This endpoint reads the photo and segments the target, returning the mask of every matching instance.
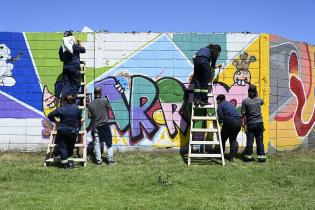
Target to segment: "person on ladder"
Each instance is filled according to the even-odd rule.
[[[53,111],[48,115],[49,120],[57,124],[55,117],[61,118],[57,128],[57,133],[55,141],[55,144],[58,144],[58,148],[61,159],[61,163],[64,168],[74,168],[74,162],[72,158],[74,146],[78,135],[78,133],[81,127],[81,112],[78,107],[74,104],[74,100],[73,96],[69,95],[64,98],[65,103],[60,107]]]
[[[221,133],[221,137],[223,149],[223,153],[225,150],[225,144],[227,140],[228,139],[229,139],[230,147],[230,153],[227,159],[232,162],[234,158],[237,153],[237,147],[238,147],[236,138],[241,128],[241,116],[237,111],[235,106],[229,102],[225,100],[225,95],[221,94],[216,97],[217,103],[218,105],[217,110],[219,121],[219,122],[222,126]]]
[[[199,105],[203,106],[208,104],[208,83],[213,81],[214,76],[214,72],[215,68],[221,68],[222,66],[220,63],[217,67],[216,64],[217,58],[219,57],[221,50],[221,46],[217,44],[210,44],[206,47],[202,48],[197,52],[193,58],[194,68],[194,75],[193,79],[194,83],[194,103],[197,107]]]
[[[88,115],[91,120],[89,125],[86,130],[88,131],[92,130],[92,136],[94,147],[94,152],[97,166],[102,164],[102,154],[104,147],[104,142],[106,146],[108,154],[107,155],[107,161],[109,165],[113,165],[117,163],[114,159],[112,143],[112,136],[110,128],[110,121],[108,115],[108,109],[110,108],[110,104],[107,98],[101,98],[102,94],[102,88],[96,87],[94,91],[94,100],[88,104],[88,108],[89,112]]]
[[[81,79],[80,70],[80,53],[84,53],[86,52],[85,48],[81,46],[79,39],[76,44],[76,42],[75,38],[72,33],[72,31],[65,31],[64,34],[63,41],[61,46],[59,49],[59,57],[60,59],[63,63],[63,70],[62,75],[63,87],[61,91],[61,98],[63,98],[68,95],[72,95],[75,98],[80,88]]]
[[[245,162],[249,162],[254,160],[252,155],[253,153],[253,148],[254,136],[256,139],[257,154],[259,162],[266,162],[266,157],[264,149],[263,138],[264,127],[262,115],[261,111],[261,107],[264,103],[262,99],[258,96],[257,89],[255,85],[250,85],[248,91],[248,97],[243,100],[241,109],[243,117],[242,121],[242,125],[245,129],[246,134],[247,138],[247,141],[244,153],[245,155]]]

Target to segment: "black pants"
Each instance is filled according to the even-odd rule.
[[[105,142],[107,148],[113,147],[112,146],[112,136],[110,126],[107,122],[106,124],[99,126],[98,126],[92,135],[98,135],[100,143],[101,142]]]
[[[227,140],[228,139],[229,139],[230,145],[230,158],[234,158],[234,157],[237,153],[238,144],[237,143],[236,139],[239,132],[241,128],[241,121],[240,119],[238,120],[232,120],[224,123],[222,127],[221,133],[221,137],[223,146],[223,151],[225,151],[225,144]]]
[[[245,158],[252,158],[253,150],[254,136],[256,139],[256,143],[258,159],[260,157],[265,158],[265,154],[263,141],[263,137],[264,127],[263,123],[256,123],[254,124],[248,124],[246,130],[247,142],[244,154],[245,154]]]
[[[80,68],[78,67],[79,68],[74,68],[64,69],[62,78],[64,85],[62,89],[62,98],[63,98],[68,95],[72,95],[74,97],[76,96],[80,88],[81,81]]]
[[[77,133],[72,132],[68,132],[58,131],[57,133],[56,140],[56,144],[58,144],[59,153],[61,157],[61,161],[66,160],[71,156],[73,155],[73,151],[77,136]]]
[[[211,70],[209,61],[205,58],[201,57],[196,57],[194,60],[194,100],[200,100],[204,102],[208,102],[208,95],[207,97],[208,91],[208,83],[212,81],[214,74],[213,76],[213,71]]]

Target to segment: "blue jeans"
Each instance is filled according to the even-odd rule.
[[[263,137],[264,127],[263,123],[256,123],[252,124],[248,124],[247,127],[246,135],[247,137],[247,142],[245,150],[245,157],[248,158],[252,158],[254,138],[256,138],[256,142],[257,152],[258,157],[263,156],[265,156],[264,146],[263,141]]]
[[[113,156],[112,137],[111,132],[109,124],[104,124],[106,125],[102,125],[96,128],[93,128],[92,132],[92,136],[94,148],[94,152],[97,163],[102,161],[102,153],[104,149],[104,144],[106,145],[107,151],[107,160],[113,160]]]

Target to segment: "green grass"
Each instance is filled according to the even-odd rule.
[[[98,166],[89,162],[86,168],[80,167],[70,170],[53,167],[42,167],[43,155],[37,154],[7,153],[0,153],[0,209],[170,209],[303,209],[315,209],[315,150],[303,153],[290,153],[274,155],[269,155],[267,163],[263,164],[257,162],[251,163],[245,163],[238,159],[233,163],[228,162],[225,167],[214,164],[187,166],[178,153],[125,153],[116,155],[118,164],[114,166]]]

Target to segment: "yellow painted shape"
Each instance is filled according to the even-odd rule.
[[[164,112],[160,109],[156,110],[153,114],[153,120],[157,123],[161,125],[165,125],[166,124],[165,119],[163,113]]]
[[[262,115],[263,117],[265,130],[264,135],[264,146],[266,151],[268,151],[269,139],[270,126],[269,123],[269,100],[270,94],[269,96],[270,90],[270,65],[269,67],[270,61],[270,47],[269,42],[270,38],[269,34],[261,34],[259,38],[259,55],[258,59],[259,75],[257,83],[253,82],[251,83],[257,85],[257,87],[259,91],[259,96],[264,100],[264,104],[262,107]]]

